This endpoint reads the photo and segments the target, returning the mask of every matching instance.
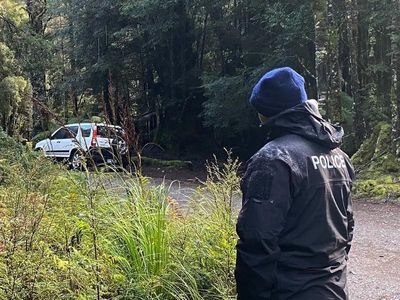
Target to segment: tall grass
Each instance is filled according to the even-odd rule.
[[[235,226],[240,198],[239,191],[239,180],[237,173],[239,162],[228,156],[228,161],[220,166],[216,160],[208,165],[208,179],[197,191],[190,203],[186,217],[177,222],[179,235],[176,240],[178,241],[178,247],[174,247],[176,255],[183,257],[183,263],[196,279],[202,299],[229,299],[235,297],[234,272],[236,236]]]
[[[236,175],[239,163],[229,157],[227,162],[220,166],[217,161],[208,165],[209,176],[206,182],[193,192],[188,204],[184,209],[178,206],[174,200],[168,196],[168,188],[164,185],[153,187],[145,180],[123,181],[122,185],[127,189],[127,196],[123,199],[110,199],[106,212],[110,230],[108,252],[113,259],[124,281],[127,299],[137,295],[135,299],[227,299],[235,297],[235,290],[233,272],[234,267],[236,238],[235,227],[239,197],[239,179]]]
[[[169,262],[169,239],[167,217],[168,203],[166,202],[167,194],[165,190],[161,187],[149,187],[147,183],[137,183],[125,181],[124,183],[127,187],[127,197],[120,199],[111,199],[105,212],[106,214],[105,221],[109,229],[107,238],[108,244],[108,251],[124,276],[130,282],[136,282],[143,283],[144,286],[163,274]]]

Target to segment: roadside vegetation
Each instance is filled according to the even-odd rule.
[[[224,164],[211,163],[208,169],[209,173],[207,181],[196,190],[185,208],[179,207],[175,200],[168,196],[168,186],[152,186],[147,178],[120,173],[112,175],[121,177],[118,186],[108,187],[106,182],[111,175],[98,172],[71,172],[20,145],[0,132],[0,257],[0,299],[229,299],[235,296],[233,275],[236,237],[234,226],[237,215],[239,184],[239,179],[236,175],[239,166],[238,161],[230,159]]]
[[[375,126],[370,137],[364,141],[360,148],[352,158],[357,174],[357,179],[353,191],[356,198],[385,201],[398,201],[400,198],[400,165],[392,147],[392,132],[390,124],[382,122]]]

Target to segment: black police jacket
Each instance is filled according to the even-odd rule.
[[[309,300],[348,299],[346,284],[346,269],[347,255],[350,249],[354,224],[350,192],[354,171],[348,156],[338,148],[342,140],[343,132],[341,127],[334,126],[321,118],[316,100],[310,100],[283,112],[265,124],[273,138],[248,161],[245,174],[241,184],[243,195],[243,201],[237,224],[237,232],[239,239],[237,246],[237,258],[235,274],[237,284],[238,300]]]

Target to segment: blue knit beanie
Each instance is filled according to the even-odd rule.
[[[278,68],[266,73],[258,82],[253,89],[252,94],[250,98],[250,102],[258,112],[267,117],[271,117],[283,111],[306,101],[307,100],[307,96],[304,85],[304,78],[294,70],[288,67]]]

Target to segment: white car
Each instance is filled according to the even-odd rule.
[[[107,124],[82,123],[64,125],[58,129],[48,138],[39,142],[35,146],[35,150],[43,151],[45,156],[53,158],[57,160],[68,161],[73,169],[78,169],[82,167],[82,158],[85,157],[87,162],[96,164],[100,163],[109,163],[113,164],[118,162],[122,164],[128,151],[125,139],[125,135],[124,131],[121,127]]]

